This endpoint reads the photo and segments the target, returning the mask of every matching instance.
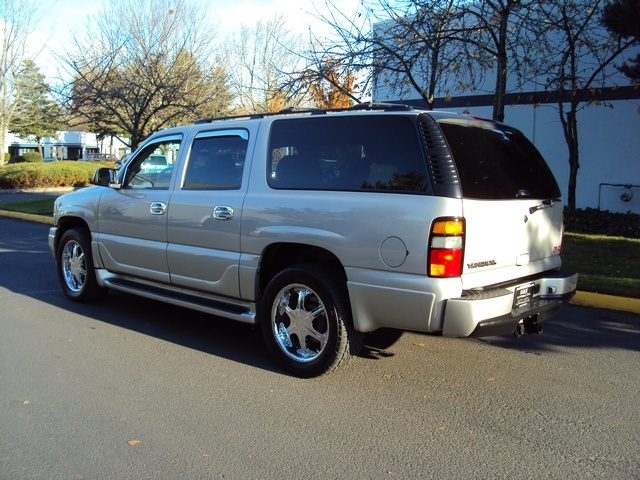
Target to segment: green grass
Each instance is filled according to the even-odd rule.
[[[640,240],[608,236],[565,233],[563,252],[563,267],[572,268],[579,272],[578,290],[636,298],[640,298]]]
[[[640,239],[632,239],[616,237],[570,233],[565,233],[563,256],[563,267],[574,269],[579,272],[578,290],[636,298],[640,298]],[[55,197],[47,197],[30,200],[3,202],[0,196],[0,210],[5,210],[42,215],[52,215]]]
[[[10,201],[4,202],[0,196],[0,210],[4,210],[39,215],[47,215],[51,216],[53,213],[53,208],[55,197],[47,197],[34,199],[15,201]]]

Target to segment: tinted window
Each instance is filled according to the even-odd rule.
[[[532,143],[520,131],[490,122],[442,120],[439,124],[451,149],[459,174],[463,195],[469,198],[490,199],[539,198],[545,199],[560,197],[560,190],[554,177],[541,155]]]
[[[216,189],[239,189],[241,185],[248,140],[237,135],[229,135],[227,136],[210,136],[195,139],[192,146],[184,182],[183,189],[203,189],[207,190]]]
[[[271,132],[268,183],[274,188],[297,189],[320,189],[362,191],[425,192],[429,186],[424,157],[418,138],[416,125],[411,118],[398,116],[340,116],[311,117],[302,119],[281,119],[273,122]]]

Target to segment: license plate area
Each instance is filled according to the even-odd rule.
[[[523,285],[516,288],[514,294],[513,309],[517,309],[529,306],[532,302],[534,291],[535,286],[534,282],[529,284]]]

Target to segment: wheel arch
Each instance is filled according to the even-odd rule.
[[[261,299],[262,295],[270,281],[277,273],[290,266],[301,264],[320,264],[330,268],[339,275],[338,280],[346,283],[347,279],[346,273],[344,267],[336,255],[324,248],[307,244],[283,242],[269,245],[264,251],[261,256],[259,267],[256,298]]]
[[[71,216],[63,216],[58,219],[57,227],[58,227],[54,245],[56,252],[59,245],[60,238],[64,235],[64,233],[73,228],[81,228],[86,229],[91,236],[90,228],[85,220],[79,217]]]

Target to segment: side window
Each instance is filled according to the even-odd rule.
[[[273,189],[311,189],[357,191],[382,191],[408,193],[426,193],[429,183],[425,161],[415,123],[409,118],[397,116],[370,116],[322,117],[302,119],[282,119],[273,122],[271,131],[268,182]]]
[[[143,189],[168,189],[173,173],[173,166],[177,159],[178,152],[180,147],[180,138],[173,136],[152,143],[148,145],[140,152],[136,156],[132,161],[128,168],[127,177],[128,181],[127,183],[130,188]]]
[[[183,186],[187,190],[208,190],[239,189],[241,186],[247,148],[248,136],[246,131],[227,131],[223,132],[208,132],[198,135],[192,144]]]

